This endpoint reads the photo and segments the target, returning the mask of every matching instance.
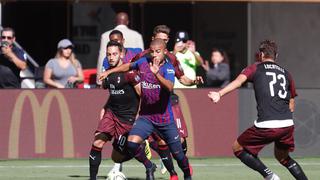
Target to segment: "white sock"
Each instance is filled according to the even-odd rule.
[[[120,171],[121,163],[114,163],[113,170]]]

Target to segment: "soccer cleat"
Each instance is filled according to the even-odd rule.
[[[145,140],[145,151],[146,157],[150,160],[152,157],[152,155],[150,147],[148,140]]]
[[[152,162],[152,167],[147,169],[146,172],[146,180],[155,180],[154,176],[154,172],[156,171],[157,166],[153,163]]]
[[[170,180],[179,180],[177,175],[172,175],[171,177],[170,175]]]
[[[280,180],[280,177],[274,173],[272,174],[271,174],[266,177],[265,176],[265,180]]]
[[[190,176],[188,177],[184,177],[184,180],[192,180],[192,177]]]
[[[112,174],[116,173],[117,172],[121,172],[122,170],[122,163],[115,163],[113,167],[108,173],[108,177]]]
[[[163,163],[161,159],[160,160],[160,170],[161,174],[165,174],[167,171],[167,170]]]
[[[189,166],[190,174],[192,177],[193,173],[193,169],[190,163]]]

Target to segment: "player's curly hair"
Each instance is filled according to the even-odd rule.
[[[276,43],[274,42],[276,41],[270,40],[265,40],[261,42],[259,46],[259,51],[263,53],[266,58],[272,58],[274,61],[277,57],[278,53],[278,48]]]

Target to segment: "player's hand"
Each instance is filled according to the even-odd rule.
[[[158,58],[153,58],[153,61],[149,63],[150,65],[150,69],[152,72],[152,73],[156,75],[159,71],[160,67],[159,69],[160,65],[160,60],[156,59]]]
[[[218,103],[221,97],[220,93],[218,92],[210,91],[212,92],[209,92],[208,96],[211,100],[212,101],[215,103]]]
[[[110,72],[108,70],[103,72],[99,75],[99,81],[101,81],[107,77],[109,76]]]
[[[201,77],[203,76],[196,76],[196,80],[195,78],[194,83],[196,85],[203,84],[204,82],[203,78]]]

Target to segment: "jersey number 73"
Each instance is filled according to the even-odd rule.
[[[274,86],[276,83],[280,83],[280,86],[283,88],[278,90],[277,94],[280,98],[285,99],[287,95],[286,86],[286,77],[282,74],[278,74],[278,75],[274,72],[266,72],[267,77],[268,76],[271,76],[272,78],[270,82],[269,81],[269,86],[270,94],[273,98],[275,95],[275,90]]]

